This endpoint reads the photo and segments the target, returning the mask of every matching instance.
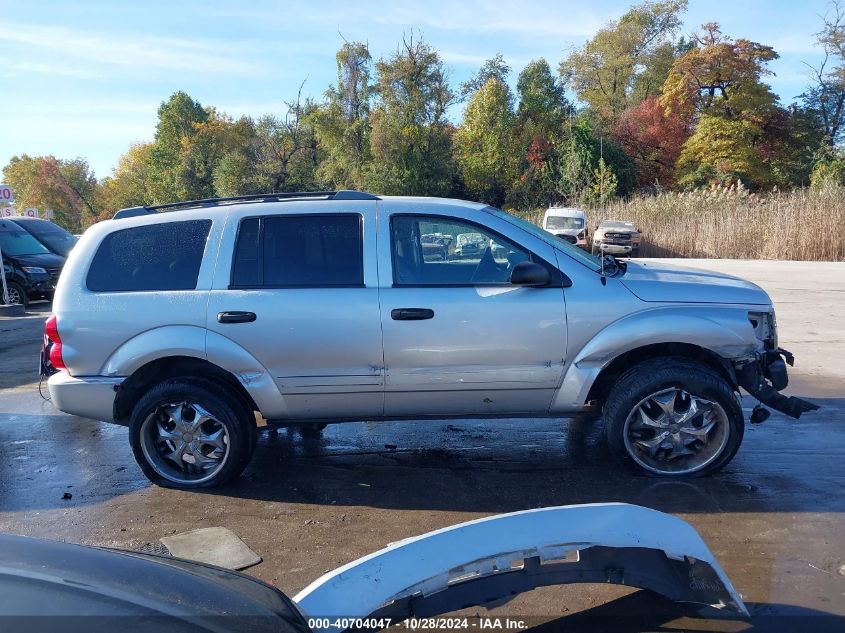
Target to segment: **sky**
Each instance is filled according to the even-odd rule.
[[[92,0],[88,1],[0,0],[0,167],[16,154],[53,155],[59,158],[86,157],[98,177],[108,176],[130,144],[153,139],[158,105],[177,89],[232,116],[285,113],[284,102],[294,97],[304,80],[303,94],[319,98],[336,77],[335,54],[344,39],[368,42],[374,59],[392,55],[404,34],[413,30],[440,51],[455,86],[472,75],[485,60],[500,52],[513,70],[511,81],[530,60],[545,57],[554,70],[569,50],[586,42],[600,27],[623,14],[632,2],[609,0],[546,0],[388,1],[312,0],[308,2],[187,0]],[[691,34],[704,22],[717,21],[727,36],[742,37],[773,46],[781,58],[769,65],[775,75],[768,80],[785,104],[791,103],[807,84],[806,63],[818,62],[821,52],[813,42],[828,0],[690,0],[682,31]]]

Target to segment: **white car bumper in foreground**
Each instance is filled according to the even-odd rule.
[[[410,617],[429,617],[469,606],[496,603],[541,586],[584,582],[620,584],[652,590],[674,600],[727,609],[747,616],[746,607],[706,545],[692,526],[679,518],[640,506],[618,503],[605,503],[544,508],[500,515],[456,525],[401,541],[325,574],[293,598],[306,617],[328,622],[333,618],[391,618],[394,623]],[[339,630],[330,625],[323,630]]]

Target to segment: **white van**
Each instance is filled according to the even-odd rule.
[[[560,238],[584,249],[588,250],[587,228],[586,215],[582,209],[568,207],[549,207],[544,215],[542,228]]]

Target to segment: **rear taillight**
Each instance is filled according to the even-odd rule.
[[[55,371],[67,370],[62,358],[62,344],[57,327],[57,320],[55,315],[51,315],[47,320],[45,324],[45,339],[44,344],[48,355],[49,363]]]

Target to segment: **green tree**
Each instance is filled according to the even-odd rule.
[[[461,100],[467,99],[480,89],[491,79],[495,79],[503,84],[507,84],[507,78],[511,71],[511,67],[505,62],[501,53],[497,53],[494,57],[484,62],[478,72],[468,80],[464,82],[460,85],[459,95]]]
[[[195,101],[184,92],[180,91],[175,93],[159,107],[155,138],[148,155],[149,180],[148,191],[152,201],[158,203],[173,201],[182,198],[198,198],[209,189],[211,182],[185,182],[185,173],[182,168],[182,155],[183,143],[188,142],[196,133],[195,124],[208,121],[209,115],[199,102]]]
[[[637,171],[635,164],[613,140],[597,133],[589,117],[582,114],[571,120],[554,143],[539,140],[533,143],[528,154],[530,168],[519,177],[515,186],[510,193],[510,198],[517,207],[528,209],[562,203],[571,204],[602,204],[615,195],[626,195],[631,192],[635,183]]]
[[[821,190],[830,187],[845,187],[845,153],[840,153],[829,158],[818,162],[814,167],[811,176],[811,187],[815,190]]]
[[[562,125],[569,115],[573,113],[573,109],[565,95],[565,89],[555,78],[547,61],[543,58],[529,62],[519,74],[517,82],[517,94],[519,102],[516,118],[521,126],[531,125],[532,132],[545,134],[549,136],[559,133]]]
[[[845,137],[845,5],[839,0],[831,2],[829,11],[823,18],[823,28],[816,36],[817,42],[823,52],[822,61],[816,66],[811,66],[811,84],[807,91],[802,95],[805,107],[817,116],[822,133],[821,146],[823,157],[830,157],[833,148]]]
[[[253,134],[248,143],[225,155],[217,165],[214,172],[214,181],[218,195],[230,195],[271,192],[307,191],[326,188],[317,173],[320,157],[317,139],[312,120],[316,105],[309,99],[302,100],[300,87],[300,93],[295,101],[285,103],[287,110],[283,118],[270,115],[262,116],[254,124]]]
[[[150,204],[151,200],[147,189],[149,176],[148,171],[148,158],[151,147],[151,143],[140,143],[132,145],[120,159],[112,174],[101,181],[97,194],[99,211],[99,218],[104,219],[109,218],[119,209]]]
[[[768,166],[760,163],[755,147],[760,131],[754,122],[741,119],[732,119],[703,113],[699,119],[694,133],[686,142],[677,163],[680,184],[695,187],[700,187],[712,182],[724,184],[740,179],[745,183],[758,185],[769,181],[770,173]]]
[[[314,110],[311,119],[323,157],[319,166],[319,177],[335,188],[361,189],[365,183],[364,173],[371,159],[369,116],[373,92],[372,77],[372,61],[367,44],[358,42],[345,42],[336,55],[337,73],[337,84],[327,90],[325,103]]]
[[[456,161],[461,170],[466,189],[471,197],[495,206],[502,206],[508,189],[515,177],[516,159],[514,148],[514,115],[511,104],[513,99],[508,86],[492,76],[469,100],[462,123],[455,133],[453,144]]]
[[[388,59],[379,61],[376,65],[378,80],[376,85],[377,103],[371,114],[371,143],[373,158],[366,177],[370,189],[387,194],[430,195],[445,195],[453,191],[455,170],[451,160],[451,127],[446,118],[446,110],[454,100],[440,56],[430,45],[411,36],[405,37],[397,52]]]
[[[176,194],[178,199],[198,199],[230,194],[218,191],[215,180],[216,170],[223,159],[229,156],[244,153],[254,141],[256,135],[254,123],[249,117],[243,117],[236,121],[224,113],[219,113],[212,107],[206,109],[207,117],[206,121],[194,123],[192,134],[183,137],[181,147],[177,159],[177,187]]]
[[[648,0],[633,7],[617,21],[612,21],[582,47],[573,51],[559,66],[560,75],[582,102],[588,104],[602,126],[608,128],[622,111],[638,104],[646,98],[657,94],[674,59],[677,50],[685,47],[685,42],[676,43],[673,39],[681,24],[680,16],[687,6],[686,0],[671,0],[657,1]]]
[[[589,204],[596,206],[604,205],[610,202],[617,194],[618,182],[618,178],[612,169],[605,162],[603,158],[600,158],[598,166],[593,171],[592,183],[589,189],[581,198]]]
[[[517,96],[519,101],[514,126],[514,142],[518,176],[508,191],[508,204],[526,210],[549,205],[557,199],[558,195],[556,182],[549,161],[564,137],[564,125],[575,112],[565,95],[565,89],[556,79],[545,59],[537,59],[530,62],[520,73],[517,80]]]

